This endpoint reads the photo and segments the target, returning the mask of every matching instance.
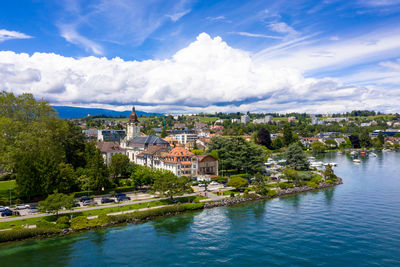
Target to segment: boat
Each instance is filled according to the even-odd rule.
[[[378,157],[376,156],[378,155],[373,152],[372,151],[369,155],[373,157]]]
[[[382,152],[390,152],[392,150],[390,149],[383,149]]]
[[[312,167],[320,167],[324,165],[324,163],[322,162],[311,162],[310,165]]]
[[[353,159],[353,162],[356,163],[361,163],[361,160],[359,159]]]
[[[349,153],[353,156],[357,155],[357,152],[355,151],[353,151]]]

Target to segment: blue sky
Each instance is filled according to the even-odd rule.
[[[278,111],[333,112],[364,108],[390,112],[399,112],[400,84],[400,0],[310,1],[240,1],[160,0],[138,1],[132,0],[96,1],[71,0],[59,1],[44,1],[2,0],[0,12],[0,89],[17,93],[31,92],[56,104],[62,104],[126,109],[134,103],[146,111],[185,112],[216,111]]]

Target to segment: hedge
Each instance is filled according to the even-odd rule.
[[[54,228],[37,228],[29,229],[25,228],[21,228],[19,229],[15,229],[3,231],[0,231],[0,242],[4,242],[13,241],[29,238],[37,236],[48,235],[56,234],[62,232],[62,230]]]
[[[177,205],[167,206],[159,208],[146,210],[142,211],[136,211],[132,213],[119,215],[110,216],[113,223],[120,223],[132,221],[144,221],[156,217],[180,213],[185,211],[203,209],[204,207],[204,203],[189,203]]]
[[[281,189],[294,188],[294,185],[290,183],[285,183],[283,182],[278,184]]]

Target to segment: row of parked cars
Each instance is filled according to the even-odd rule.
[[[0,206],[0,214],[2,217],[11,216],[18,216],[22,215],[20,213],[21,210],[27,210],[27,213],[31,213],[30,214],[38,212],[38,209],[36,208],[31,208],[31,206],[29,205],[18,205],[13,209],[12,209],[8,207]]]
[[[114,196],[116,197],[102,197],[101,200],[101,204],[112,203],[118,202],[127,201],[131,200],[131,198],[127,196],[123,193],[119,193]],[[82,196],[79,200],[82,204],[83,206],[96,205],[98,204],[92,198],[88,196]]]

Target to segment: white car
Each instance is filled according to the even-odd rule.
[[[17,210],[30,209],[30,206],[28,205],[17,205],[16,208]]]
[[[219,183],[214,181],[213,181],[209,184],[212,185],[219,185]]]

